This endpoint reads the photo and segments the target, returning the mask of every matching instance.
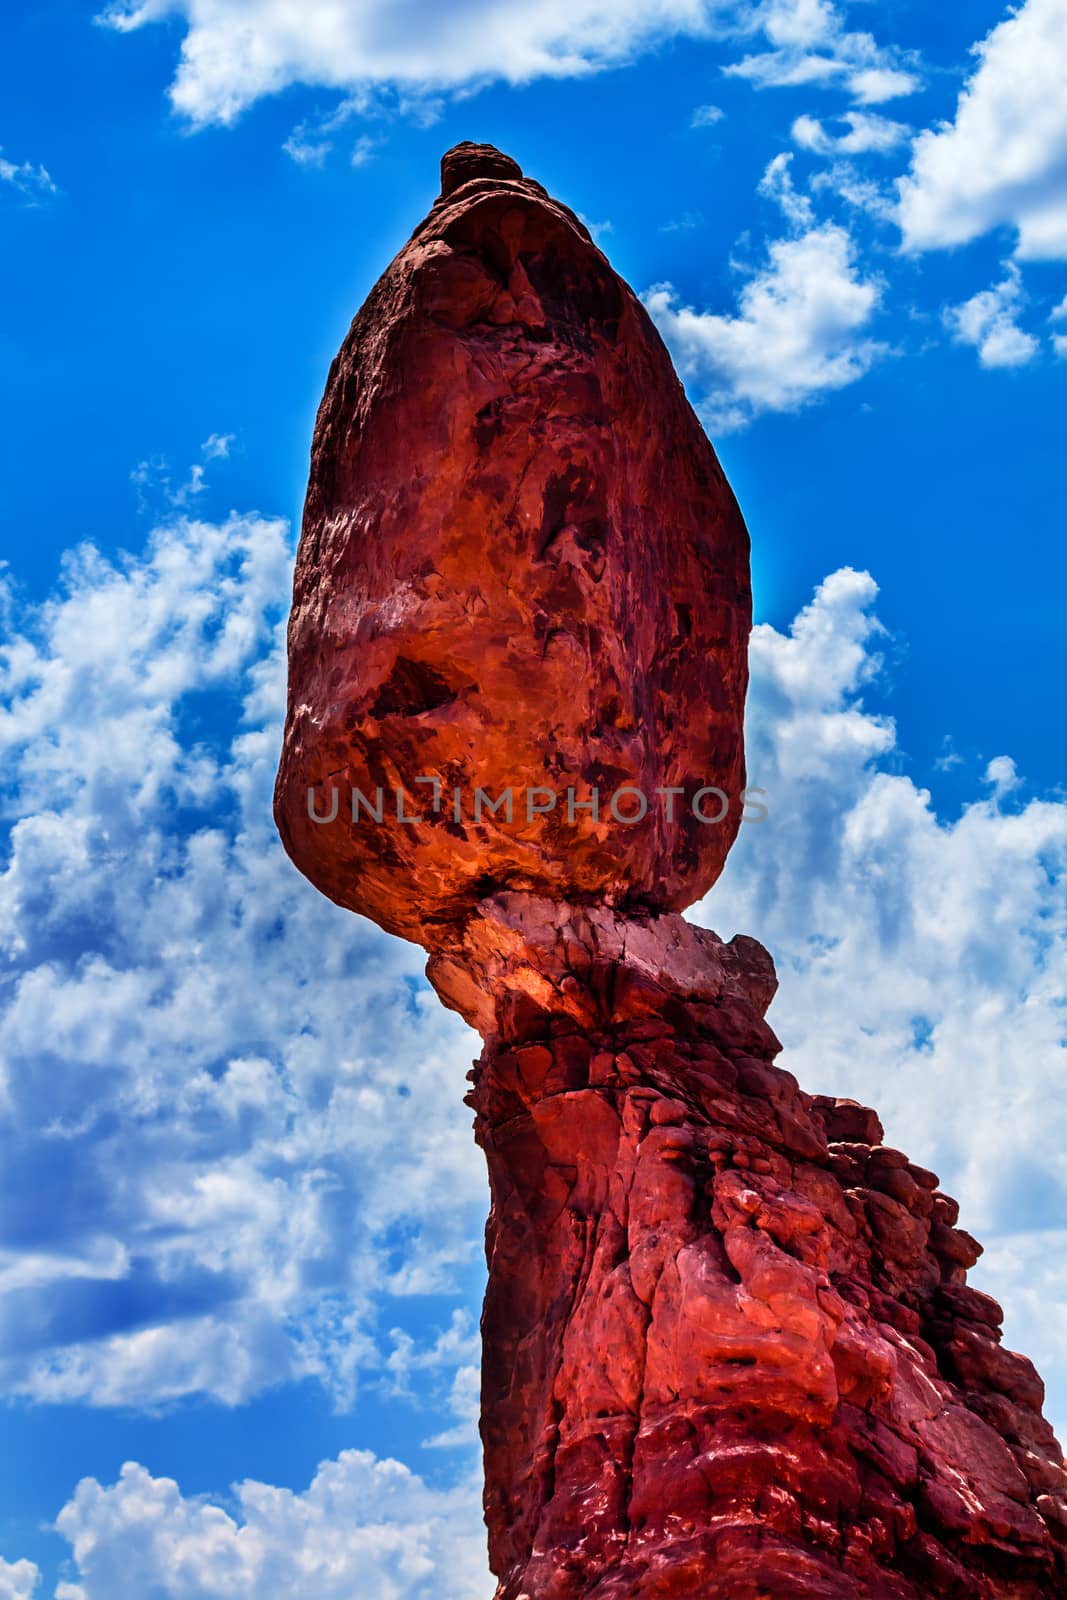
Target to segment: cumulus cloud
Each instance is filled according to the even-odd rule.
[[[750,81],[756,88],[817,86],[843,88],[860,104],[875,104],[912,93],[920,84],[913,61],[879,45],[870,33],[848,30],[840,10],[829,0],[766,0],[756,9],[756,19],[771,46],[728,66],[725,71]]]
[[[99,20],[125,33],[176,14],[186,23],[179,67],[169,95],[176,110],[196,125],[231,122],[258,99],[299,83],[334,89],[347,96],[341,115],[398,109],[427,121],[439,114],[442,94],[469,92],[495,80],[520,85],[538,78],[580,76],[624,63],[671,38],[718,38],[734,49],[759,37],[767,44],[725,68],[760,87],[811,84],[845,89],[860,104],[873,104],[912,92],[919,84],[913,60],[878,44],[870,33],[848,30],[840,9],[825,0],[569,0],[470,0],[462,6],[424,3],[387,7],[360,0],[339,7],[330,0],[306,0],[297,23],[281,0],[111,0]],[[320,165],[330,146],[327,120],[297,128],[284,147],[301,164]]]
[[[905,248],[915,252],[965,243],[995,228],[1008,227],[1017,233],[1016,256],[1021,260],[1067,259],[1067,96],[1062,92],[1067,53],[1067,0],[1026,0],[975,47],[979,65],[961,93],[953,122],[923,132],[915,142],[910,172],[900,183],[900,218]]]
[[[150,1596],[157,1600],[321,1600],[349,1600],[356,1594],[379,1600],[488,1600],[494,1586],[488,1576],[478,1483],[465,1481],[450,1489],[433,1489],[400,1463],[359,1451],[348,1451],[322,1465],[303,1494],[249,1480],[234,1486],[230,1510],[205,1498],[186,1498],[173,1480],[153,1477],[142,1465],[126,1463],[116,1483],[106,1488],[92,1478],[83,1479],[57,1518],[57,1530],[71,1543],[78,1581],[59,1583],[55,1600],[118,1600],[122,1596]]]
[[[794,121],[791,132],[793,140],[798,146],[818,154],[853,156],[868,153],[888,154],[906,140],[910,131],[908,126],[876,113],[849,111],[838,120],[847,124],[847,131],[839,134],[830,133],[823,122],[809,115],[803,115]]]
[[[1067,1226],[1067,1115],[1062,1092],[1067,1056],[1063,1025],[1067,966],[1067,804],[1061,799],[1026,799],[1014,763],[1002,754],[976,776],[977,795],[954,821],[939,817],[929,791],[903,774],[895,726],[864,704],[882,673],[875,584],[868,574],[845,569],[830,576],[785,633],[763,624],[753,632],[747,742],[750,780],[767,790],[768,820],[744,826],[721,881],[695,914],[726,937],[738,930],[755,933],[775,955],[782,984],[769,1017],[785,1047],[782,1060],[809,1090],[846,1094],[879,1107],[890,1141],[935,1170],[963,1204],[963,1223],[987,1243],[990,1260],[971,1277],[1007,1298],[1009,1342],[1044,1359],[1055,1421],[1067,1422],[1067,1345],[1059,1309],[1067,1300],[1067,1275],[1055,1243]],[[1042,1286],[1017,1297],[1032,1269]]]
[[[911,131],[907,125],[877,113],[853,109],[834,121],[842,127],[836,130],[823,121],[806,113],[794,120],[791,130],[792,141],[801,149],[829,159],[828,165],[812,174],[808,187],[813,194],[829,194],[843,201],[852,209],[866,214],[881,222],[895,223],[897,219],[897,195],[890,182],[874,180],[860,159],[869,155],[888,155],[906,141]]]
[[[998,799],[1008,794],[1022,785],[1014,759],[1008,756],[998,756],[988,762],[984,775],[986,783],[992,787],[994,794]]]
[[[980,292],[961,304],[945,309],[944,320],[956,341],[977,348],[979,364],[988,369],[1018,367],[1029,363],[1039,351],[1039,341],[1018,326],[1017,318],[1026,302],[1018,266],[1008,262],[1004,279],[992,288]]]
[[[883,292],[878,279],[862,277],[849,233],[837,223],[816,224],[809,199],[795,190],[790,177],[788,156],[778,156],[768,167],[760,189],[777,202],[796,233],[770,244],[766,266],[754,272],[740,292],[738,314],[721,314],[683,306],[670,283],[654,285],[643,298],[672,352],[680,372],[691,385],[710,428],[719,433],[744,426],[763,412],[795,411],[829,391],[843,387],[862,377],[886,347],[864,336]]]
[[[178,72],[170,93],[175,108],[194,123],[231,122],[257,99],[299,82],[343,90],[384,85],[418,97],[430,91],[460,89],[496,80],[519,85],[539,77],[570,77],[627,61],[636,52],[673,35],[706,36],[721,5],[714,0],[470,0],[465,6],[416,3],[394,8],[360,0],[339,7],[330,0],[308,0],[298,16],[278,0],[143,0],[141,4],[118,0],[104,11],[103,21],[124,32],[177,13],[188,23]]]
[[[713,104],[705,104],[695,108],[691,116],[690,125],[693,129],[698,129],[713,126],[723,120],[725,114],[721,108]]]
[[[0,1558],[0,1600],[29,1600],[38,1590],[40,1573],[36,1565],[26,1560],[9,1563]]]
[[[154,1406],[199,1391],[231,1404],[283,1380],[315,1376],[348,1405],[362,1369],[380,1373],[390,1346],[376,1328],[404,1326],[411,1294],[457,1294],[456,1275],[477,1260],[486,1181],[461,1100],[473,1036],[435,1001],[421,978],[421,954],[325,902],[289,866],[274,834],[269,802],[280,732],[284,671],[281,613],[290,587],[291,551],[286,525],[256,516],[211,523],[170,515],[140,556],[109,562],[89,546],[67,557],[63,589],[38,612],[14,619],[0,656],[0,739],[8,849],[0,879],[0,1088],[5,1116],[0,1243],[0,1378],[6,1391],[44,1400]],[[449,1372],[441,1372],[442,1420],[450,1421]]]

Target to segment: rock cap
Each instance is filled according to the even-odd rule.
[[[462,141],[444,153],[441,159],[441,198],[445,199],[464,184],[475,179],[495,178],[521,180],[524,173],[517,162],[491,144]]]

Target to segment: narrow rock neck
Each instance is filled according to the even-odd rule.
[[[617,1020],[659,1014],[664,1007],[684,1002],[746,1010],[761,1020],[777,988],[772,957],[753,939],[741,935],[726,943],[710,930],[690,924],[680,914],[625,914],[603,905],[574,905],[530,894],[504,893],[483,901],[460,935],[429,959],[427,976],[445,1005],[456,1010],[491,1043],[532,1037],[554,1017],[591,1028]]]

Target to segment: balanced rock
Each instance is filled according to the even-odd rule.
[[[1041,1600],[1067,1594],[1067,1478],[1033,1366],[1002,1346],[1000,1306],[965,1281],[980,1251],[936,1177],[888,1145],[872,1109],[800,1090],[764,1017],[777,985],[771,958],[751,937],[724,942],[677,914],[715,881],[740,819],[749,599],[747,534],[730,491],[647,316],[573,215],[496,149],[462,144],[443,158],[441,197],[369,297],[334,364],[318,420],[290,627],[289,709],[275,801],[280,832],[295,863],[330,897],[429,947],[430,982],[485,1038],[469,1098],[490,1176],[482,1398],[489,1553],[499,1600]]]
[[[744,779],[742,726],[750,616],[748,535],[729,486],[644,308],[607,262],[578,218],[491,146],[461,145],[443,158],[441,197],[370,294],[333,365],[316,426],[289,635],[289,711],[275,803],[280,832],[293,861],[330,898],[407,937],[438,946],[487,893],[515,889],[659,910],[684,908],[718,876],[740,820]]]

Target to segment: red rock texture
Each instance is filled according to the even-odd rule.
[[[935,1177],[885,1145],[873,1110],[806,1093],[773,1061],[780,1047],[763,1016],[777,986],[770,957],[752,938],[724,943],[676,915],[714,881],[738,824],[749,607],[747,537],[733,498],[646,315],[574,217],[497,150],[464,144],[444,158],[441,198],[370,295],[333,366],[317,425],[290,629],[290,703],[275,806],[292,859],[327,895],[428,947],[430,981],[486,1038],[469,1097],[491,1178],[482,1414],[490,1556],[502,1600],[1039,1600],[1067,1593],[1067,1480],[1033,1367],[1000,1344],[1001,1308],[965,1281],[979,1251]],[[679,789],[674,822],[662,804],[633,826],[585,812],[469,816],[476,789],[613,791]],[[718,785],[731,802],[721,826],[698,823],[689,802],[703,785]],[[385,800],[379,823],[347,814],[354,789]]]
[[[762,1016],[775,987],[770,959],[754,940],[721,941],[673,916],[634,920],[511,895],[489,902],[461,952],[431,960],[430,979],[488,1033],[470,1097],[491,1180],[482,1414],[490,1552],[500,1600],[697,1600],[931,1600],[935,1597],[1028,1600],[1067,1594],[1067,1476],[1054,1434],[1041,1415],[1043,1387],[1030,1362],[1000,1344],[1001,1307],[965,1282],[980,1251],[933,1175],[885,1144],[876,1113],[851,1102],[809,1096],[773,1060],[780,1046]]]
[[[492,148],[466,145],[444,158],[441,197],[368,297],[333,365],[316,426],[289,635],[290,706],[276,794],[277,825],[295,863],[327,896],[423,943],[440,943],[489,890],[512,888],[663,909],[688,905],[715,881],[740,820],[744,781],[742,727],[750,617],[747,532],[731,491],[648,316],[573,214]],[[644,821],[622,826],[607,814],[612,795],[634,785],[649,804]],[[701,824],[688,801],[704,786],[718,786],[730,801],[721,825]],[[350,819],[353,788],[376,804],[378,788],[394,827]],[[495,800],[514,789],[514,820],[471,810],[479,787]],[[526,791],[546,788],[560,797],[551,813],[526,817]],[[601,817],[565,808],[568,788],[580,807],[597,788]],[[308,789],[322,818],[339,796],[337,821],[325,826],[308,817]],[[395,790],[406,791],[405,811],[426,820],[395,825]],[[721,803],[704,800],[703,814],[716,817]]]

